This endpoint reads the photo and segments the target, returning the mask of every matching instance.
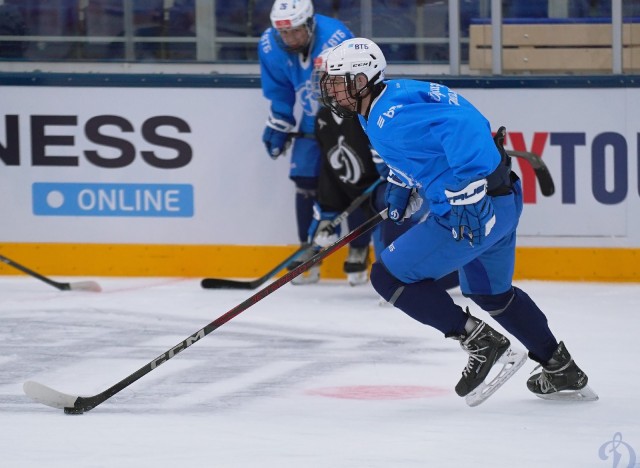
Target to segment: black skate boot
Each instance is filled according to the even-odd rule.
[[[316,283],[320,280],[320,271],[321,261],[310,268],[310,269],[293,279],[291,283],[295,285],[300,285]],[[301,244],[301,247],[310,247],[302,253],[299,257],[288,265],[287,268],[290,271],[296,268],[304,263],[314,256],[318,252],[309,244]]]
[[[349,253],[343,267],[347,277],[348,283],[352,286],[363,284],[368,281],[369,250],[369,246],[357,248],[349,246]]]
[[[466,335],[456,336],[452,338],[459,340],[463,350],[469,354],[469,359],[466,367],[462,372],[462,376],[455,388],[457,394],[464,397],[468,406],[476,406],[482,403],[496,391],[523,365],[527,358],[526,352],[512,350],[509,340],[482,321],[470,315],[467,309],[468,318],[475,322],[475,328]],[[485,380],[492,368],[497,363],[502,364],[502,368],[496,377],[486,384]]]
[[[560,342],[551,359],[546,365],[539,365],[534,370],[543,367],[541,372],[530,377],[527,382],[528,389],[542,399],[559,400],[596,401],[599,397],[588,387],[588,377],[575,363],[566,348],[563,342]]]

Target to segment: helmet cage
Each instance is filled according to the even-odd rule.
[[[348,72],[343,75],[331,75],[328,73],[324,73],[320,80],[321,102],[332,110],[337,115],[343,118],[352,118],[361,113],[362,107],[362,99],[372,94],[375,83],[380,73],[375,75],[363,86],[358,89],[357,81],[360,76],[366,77],[366,74],[360,73],[353,75]]]

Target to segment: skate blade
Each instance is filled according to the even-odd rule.
[[[368,282],[368,275],[367,271],[361,271],[363,272],[349,273],[347,275],[347,280],[349,285],[352,286],[356,286],[364,284]]]
[[[565,390],[548,394],[536,394],[539,398],[547,400],[564,401],[595,401],[599,400],[599,397],[588,385],[583,388],[579,390]]]
[[[492,379],[489,383],[483,382],[475,389],[464,398],[468,406],[473,407],[477,406],[484,402],[513,376],[524,364],[527,360],[527,353],[523,351],[510,348],[498,359],[497,363],[504,364],[497,376]]]
[[[291,284],[296,285],[302,285],[313,284],[319,282],[320,278],[320,273],[319,268],[317,269],[313,268],[309,270],[298,276],[291,281]]]

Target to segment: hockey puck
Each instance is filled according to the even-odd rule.
[[[81,408],[69,407],[65,407],[64,409],[64,413],[67,414],[83,414],[84,412],[85,411]]]

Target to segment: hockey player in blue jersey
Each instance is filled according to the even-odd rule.
[[[501,144],[492,138],[489,123],[475,107],[455,91],[439,84],[410,80],[384,80],[386,61],[379,47],[369,39],[355,38],[344,42],[328,53],[326,73],[321,82],[323,100],[337,115],[358,117],[374,147],[390,168],[386,198],[389,218],[399,223],[411,216],[417,205],[417,191],[424,193],[430,206],[429,216],[390,244],[372,268],[371,282],[380,295],[417,321],[436,328],[446,336],[458,340],[470,358],[455,389],[472,407],[483,402],[524,364],[528,355],[513,348],[507,338],[454,303],[451,297],[434,281],[451,271],[458,270],[462,292],[528,348],[529,354],[543,369],[528,379],[527,386],[535,395],[549,399],[596,400],[597,396],[587,385],[587,376],[575,363],[564,344],[558,342],[548,326],[546,316],[526,293],[512,284],[515,259],[516,229],[523,206],[521,185]],[[494,364],[499,372],[493,379],[487,377]]]
[[[311,225],[309,233],[309,241],[324,247],[336,241],[340,232],[328,233],[321,229],[344,210],[359,196],[375,184],[370,200],[349,216],[347,224],[351,231],[385,206],[384,195],[389,168],[371,147],[369,141],[360,124],[356,119],[342,118],[333,113],[330,108],[323,105],[318,111],[316,121],[315,136],[321,149],[322,163],[318,187],[318,202],[314,212],[314,221]],[[420,212],[401,225],[397,225],[390,220],[385,220],[371,233],[360,236],[349,244],[349,251],[344,267],[348,283],[352,286],[368,282],[369,252],[369,245],[372,239],[376,258],[394,239],[407,230],[428,211],[428,204],[424,203]],[[314,61],[314,69],[311,80],[314,97],[321,102],[320,81],[326,68],[326,58],[332,49],[325,49]],[[447,289],[459,286],[457,271],[438,280],[441,286]]]
[[[315,118],[320,103],[313,97],[310,82],[314,59],[324,49],[335,46],[354,35],[339,20],[315,14],[311,0],[275,0],[270,15],[272,27],[267,29],[261,37],[258,47],[263,95],[270,101],[270,111],[262,138],[269,156],[274,159],[286,153],[291,141],[290,133],[295,129],[301,134],[313,135]],[[321,157],[317,142],[312,138],[299,137],[295,139],[291,153],[289,177],[296,185],[295,205],[299,240],[303,245],[306,241],[308,229],[312,220],[314,203],[316,199]],[[317,281],[319,277],[319,265],[311,268],[307,273],[296,278],[292,283],[297,284]],[[292,270],[314,254],[310,248],[306,253],[288,267]],[[294,107],[300,106],[302,114],[297,120],[294,116]]]

